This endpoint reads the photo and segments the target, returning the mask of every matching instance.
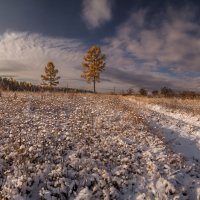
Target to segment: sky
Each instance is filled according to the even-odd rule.
[[[200,8],[200,0],[194,0],[83,0],[0,0],[0,76],[12,77],[17,80],[31,82],[35,84],[40,84],[45,65],[50,61],[54,63],[61,77],[60,82],[60,86],[65,86],[83,89],[92,89],[92,84],[88,84],[81,77],[83,69],[82,65],[83,57],[88,49],[94,45],[101,47],[102,53],[106,55],[106,66],[105,70],[101,75],[101,82],[97,84],[97,91],[125,91],[132,87],[135,91],[141,88],[145,88],[149,91],[159,89],[164,86],[169,87],[175,90],[187,90],[200,91]]]

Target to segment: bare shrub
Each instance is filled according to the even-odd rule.
[[[142,88],[139,90],[140,95],[145,96],[147,96],[147,92],[146,89]]]

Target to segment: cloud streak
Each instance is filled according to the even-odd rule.
[[[40,81],[40,76],[42,72],[43,74],[44,67],[49,61],[53,61],[61,74],[63,79],[60,81],[64,81],[64,78],[70,77],[72,79],[80,79],[81,72],[77,68],[77,66],[81,66],[81,60],[85,51],[85,47],[82,42],[78,40],[46,37],[39,34],[24,33],[14,32],[7,32],[0,36],[0,76],[5,74],[9,76],[14,76],[18,79],[23,80],[28,80],[33,81],[38,84]],[[78,84],[78,80],[76,84]]]
[[[81,76],[82,72],[82,64],[83,57],[86,51],[89,47],[79,40],[75,39],[69,39],[49,37],[39,34],[24,32],[6,32],[0,36],[0,76],[4,76],[13,77],[18,80],[31,82],[35,84],[41,84],[41,77],[40,77],[44,70],[45,65],[50,61],[54,62],[55,66],[59,71],[59,75],[61,76],[60,85],[61,86],[85,89],[91,90],[92,86],[85,81]],[[102,77],[102,81],[101,85],[97,84],[97,89],[102,92],[102,88],[112,88],[113,84],[109,79],[105,79],[105,73]]]
[[[106,22],[110,21],[112,17],[112,13],[111,11],[112,5],[111,0],[83,0],[83,6],[82,15],[84,20],[88,26],[88,27],[92,29],[92,28],[96,28],[100,26]]]
[[[200,68],[200,25],[195,20],[196,15],[195,14],[194,9],[188,8],[184,8],[178,13],[174,9],[169,7],[164,14],[155,16],[160,18],[156,25],[154,15],[151,20],[149,17],[149,10],[140,10],[132,14],[127,21],[120,26],[117,31],[115,36],[105,39],[105,43],[104,50],[108,56],[109,62],[109,66],[113,72],[108,74],[114,78],[133,85],[133,86],[140,87],[154,88],[161,87],[164,85],[179,89],[196,89],[200,90],[200,88],[197,83],[199,81],[197,76],[195,77],[191,77],[185,74],[199,72]]]
[[[189,8],[184,8],[177,13],[174,9],[168,8],[165,13],[157,14],[156,19],[160,19],[155,22],[155,16],[149,17],[149,10],[140,10],[133,12],[126,21],[118,27],[116,33],[113,37],[105,38],[102,45],[102,52],[106,54],[106,69],[102,76],[102,82],[97,85],[97,89],[104,88],[104,90],[115,88],[119,90],[126,89],[132,87],[136,89],[143,87],[150,89],[159,89],[160,87],[167,86],[176,89],[181,89],[200,90],[200,64],[200,26],[195,20],[196,15],[194,11]],[[23,32],[6,32],[0,36],[0,75],[15,76],[16,79],[30,81],[34,83],[40,83],[40,76],[43,72],[44,67],[49,61],[53,61],[58,69],[62,78],[61,85],[66,86],[73,87],[89,89],[93,86],[87,84],[80,76],[82,72],[81,62],[86,51],[89,48],[84,42],[77,39],[58,38],[48,37],[38,34]]]

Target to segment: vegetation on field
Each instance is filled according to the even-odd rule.
[[[131,99],[134,99],[140,102],[144,102],[150,104],[160,105],[173,110],[183,111],[187,113],[191,113],[195,115],[200,115],[200,99],[180,98],[175,97],[173,98],[168,98],[164,97],[156,98],[143,97],[137,96],[132,96]]]
[[[159,199],[181,198],[185,196],[190,197],[195,194],[195,189],[198,183],[198,165],[192,165],[185,163],[183,158],[178,154],[174,153],[155,132],[151,132],[148,122],[145,116],[140,115],[141,108],[119,96],[109,95],[84,94],[34,93],[18,93],[17,99],[12,93],[6,93],[0,101],[0,110],[2,114],[0,120],[1,124],[0,128],[1,134],[0,157],[0,199],[89,199],[128,199],[141,199],[141,197]],[[188,176],[191,177],[189,183],[186,180]],[[185,180],[182,184],[178,184],[180,180]]]

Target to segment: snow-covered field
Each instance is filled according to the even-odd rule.
[[[67,94],[63,95],[41,94],[20,94],[14,95],[10,93],[0,97],[0,199],[84,199],[131,199],[200,199],[200,174],[199,143],[200,139],[199,130],[200,129],[198,116],[191,117],[186,114],[174,113],[160,106],[140,102],[123,97],[103,95],[81,95]]]
[[[143,101],[139,101],[131,98],[128,99],[133,102],[142,108],[141,112],[146,119],[149,119],[149,126],[153,127],[153,128],[158,130],[165,139],[166,142],[172,147],[174,151],[181,153],[185,158],[186,160],[200,162],[200,115],[194,115],[194,112],[189,112],[187,113],[184,109],[180,109],[181,105],[177,105],[175,109],[170,108],[170,106],[165,107],[165,103],[162,107],[162,104],[158,105],[154,103],[144,103]],[[197,110],[200,108],[200,100],[199,103]]]

